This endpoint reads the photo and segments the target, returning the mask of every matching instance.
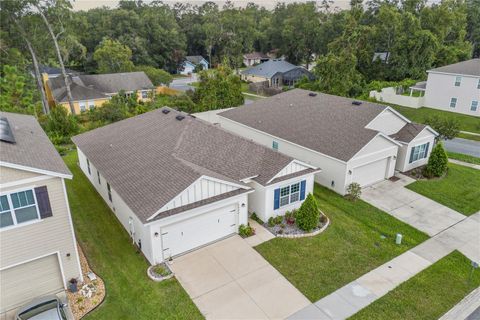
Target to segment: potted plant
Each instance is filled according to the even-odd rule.
[[[78,288],[77,283],[78,283],[77,279],[73,278],[69,280],[69,290],[73,293],[77,292],[78,290]]]

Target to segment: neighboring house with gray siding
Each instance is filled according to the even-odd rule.
[[[60,292],[66,289],[67,282],[73,278],[82,280],[82,275],[64,180],[71,179],[72,175],[35,118],[28,115],[0,112],[0,281],[0,315],[21,305],[36,297]]]

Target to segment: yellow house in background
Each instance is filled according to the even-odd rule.
[[[101,106],[113,96],[123,90],[126,95],[136,94],[139,101],[149,101],[155,92],[155,87],[144,72],[130,72],[126,73],[101,74],[95,75],[69,75],[70,79],[70,88],[74,102],[75,114],[79,114],[82,112]],[[50,107],[58,106],[60,105],[66,108],[70,112],[65,83],[63,76],[58,76],[53,78],[49,78],[47,73],[42,75],[47,97]]]

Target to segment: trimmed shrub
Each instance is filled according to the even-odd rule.
[[[253,220],[257,222],[262,225],[265,223],[258,217],[258,215],[254,212],[253,212],[250,217]]]
[[[360,198],[361,192],[361,188],[360,184],[356,183],[357,182],[353,182],[349,184],[347,188],[347,192],[346,196],[348,200],[354,201]]]
[[[316,200],[312,194],[308,194],[307,198],[305,200],[302,204],[296,215],[296,223],[299,228],[305,231],[309,232],[318,226],[320,215],[318,207]]]
[[[439,177],[445,174],[448,168],[448,157],[443,147],[443,144],[440,142],[436,144],[431,153],[426,167],[424,171],[424,176],[429,177]]]
[[[253,228],[249,225],[245,225],[241,224],[239,227],[239,235],[244,238],[251,236],[255,234],[255,229]]]

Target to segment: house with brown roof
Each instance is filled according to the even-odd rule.
[[[264,221],[300,206],[307,194],[313,192],[314,174],[320,172],[318,168],[236,135],[193,116],[165,107],[78,135],[72,139],[77,146],[80,166],[82,170],[152,265],[238,232],[239,226],[248,224],[248,212],[255,212]]]
[[[39,296],[61,293],[66,289],[68,281],[73,278],[82,281],[82,276],[76,242],[65,185],[65,179],[71,179],[72,175],[43,130],[33,116],[1,112],[0,117],[0,277],[0,319],[7,313],[7,319],[12,310]]]
[[[259,100],[249,105],[230,109],[217,115],[218,122],[225,129],[323,170],[314,176],[317,182],[332,189],[341,194],[345,194],[347,186],[353,182],[367,186],[392,176],[397,171],[406,171],[426,164],[435,140],[437,133],[428,126],[413,123],[393,109],[383,105],[299,89],[295,89],[268,98]]]
[[[75,111],[76,114],[100,107],[113,96],[122,91],[128,96],[135,95],[139,101],[149,101],[156,88],[145,73],[141,72],[131,72],[121,73],[85,75],[81,74],[73,75],[68,75]],[[52,78],[44,73],[43,76],[44,85],[46,90],[47,99],[51,107],[58,106],[64,106],[69,112],[70,110],[66,88],[64,79],[62,75]]]

